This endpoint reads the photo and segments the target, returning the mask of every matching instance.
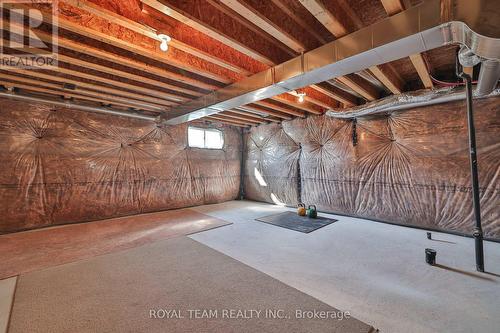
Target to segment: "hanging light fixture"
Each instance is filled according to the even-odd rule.
[[[171,40],[171,37],[165,34],[159,34],[157,35],[161,42],[160,45],[160,49],[165,52],[168,50],[168,44]]]

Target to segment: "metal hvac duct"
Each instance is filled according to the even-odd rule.
[[[500,63],[495,60],[486,60],[482,61],[478,81],[475,92],[475,96],[483,96],[488,94],[495,89],[500,78]]]
[[[100,113],[108,114],[138,119],[150,121],[158,121],[158,117],[144,115],[136,113],[123,111],[115,110],[109,108],[99,107],[90,106],[68,101],[49,100],[45,98],[37,97],[35,96],[23,95],[13,92],[6,92],[0,91],[0,97],[5,97],[10,99],[17,100],[42,103],[50,105],[58,106],[86,111]]]
[[[174,125],[196,119],[297,89],[395,60],[450,44],[466,45],[475,55],[485,59],[500,60],[500,33],[497,25],[488,23],[498,21],[498,0],[452,0],[449,14],[441,14],[441,0],[428,0],[416,6],[308,52],[286,62],[254,75],[200,98],[172,109],[166,116],[166,123]]]

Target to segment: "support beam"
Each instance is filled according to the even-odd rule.
[[[228,118],[234,118],[232,119],[243,121],[247,123],[256,124],[258,124],[256,125],[266,123],[268,122],[256,120],[248,117],[246,117],[239,115],[233,114],[228,111],[224,111],[224,112],[217,114]]]
[[[234,117],[234,118],[243,120],[252,121],[256,123],[268,123],[268,122],[265,118],[253,116],[254,115],[249,115],[248,113],[240,112],[236,110],[230,110],[222,113],[223,114],[230,117]]]
[[[200,119],[201,120],[205,120],[210,122],[211,123],[219,123],[232,126],[243,128],[249,128],[252,126],[248,125],[244,125],[237,123],[215,119],[209,117],[205,117]],[[195,123],[197,122],[192,122]]]
[[[369,83],[365,80],[361,78],[354,74],[343,76],[336,79],[340,82],[344,84],[365,98],[366,100],[371,101],[378,99],[379,95],[378,91]]]
[[[16,100],[31,102],[41,103],[53,106],[58,106],[71,109],[97,113],[110,114],[115,116],[119,116],[131,118],[139,119],[147,121],[155,122],[159,119],[157,117],[138,113],[136,112],[129,112],[117,109],[106,107],[99,107],[85,104],[74,101],[51,99],[46,99],[38,96],[32,95],[20,94],[13,92],[0,92],[0,96],[6,98]]]
[[[220,121],[224,121],[224,122],[236,124],[250,126],[255,126],[255,124],[247,122],[247,121],[238,120],[230,118],[229,119],[223,116],[218,114],[219,115],[214,115],[206,117],[207,119],[211,119]]]
[[[246,111],[241,111],[238,109],[230,109],[231,113],[248,116],[249,117],[259,120],[273,122],[279,123],[282,120],[275,119],[271,117],[263,117],[254,113]]]
[[[180,11],[169,5],[164,1],[152,0],[141,0],[141,2],[151,7],[160,12],[177,20],[201,32],[251,57],[268,65],[273,65],[272,60],[255,51],[242,43],[233,39],[228,36],[208,27],[200,21],[189,15]]]
[[[124,102],[123,99],[117,99],[110,96],[96,97],[91,97],[80,94],[74,93],[69,92],[62,89],[55,89],[39,87],[32,84],[28,84],[20,82],[12,82],[3,80],[4,76],[0,73],[0,85],[9,86],[26,90],[34,92],[48,94],[52,96],[61,97],[65,96],[88,101],[107,104],[112,105],[121,106],[129,108],[139,108],[143,110],[155,112],[161,112],[163,111],[156,108],[151,108],[150,106],[139,103],[132,101],[128,101]]]
[[[315,16],[317,20],[323,24],[334,36],[338,38],[343,36],[348,33],[347,29],[339,22],[321,2],[321,0],[299,0],[302,5],[313,15]]]
[[[349,107],[356,105],[357,105],[357,101],[355,97],[348,93],[340,89],[330,85],[328,85],[328,87],[324,84],[317,84],[312,86],[310,87],[312,87],[324,94],[341,102],[344,106]]]
[[[127,80],[132,80],[157,86],[166,89],[177,88],[177,87],[155,80],[145,77],[103,66],[71,57],[62,54],[58,54],[58,61],[61,62],[82,67],[120,77]],[[185,102],[189,100],[188,98],[165,92],[160,92],[139,86],[126,84],[120,81],[112,80],[108,80],[99,76],[90,75],[76,71],[72,71],[68,74],[75,76],[81,76],[88,79],[101,81],[104,80],[103,82],[111,85],[117,85],[129,89],[138,90],[146,94],[162,98],[176,102]],[[25,51],[34,54],[42,54],[44,51],[34,48],[30,48]],[[193,96],[201,96],[202,94],[189,91]],[[5,39],[0,39],[0,41],[7,42]],[[65,69],[62,67],[57,67],[60,69]]]
[[[489,28],[465,9],[471,6],[479,9],[480,15],[486,9],[479,4],[480,0],[469,0],[475,3],[457,1],[455,11],[462,15],[449,22],[441,22],[439,0],[428,0],[405,11],[404,15],[397,15],[375,23],[356,32],[292,59],[282,64],[256,74],[201,98],[177,107],[168,114],[166,123],[172,125],[192,120],[282,94],[290,91],[362,70],[372,66],[390,62],[415,53],[423,52],[454,43],[461,43],[468,47],[479,56],[496,60],[499,54],[495,51],[500,45],[500,39],[485,37],[479,33]],[[348,83],[352,83],[359,87],[368,100],[375,100],[379,95],[374,87],[369,88],[361,84],[363,81],[354,77],[348,77]],[[393,26],[411,25],[414,29],[394,29]],[[452,33],[458,30],[464,31],[464,34]],[[391,35],[386,35],[390,29]],[[412,45],[411,50],[406,45]]]
[[[373,66],[369,68],[370,72],[386,87],[394,94],[401,94],[403,91],[403,83],[396,72],[387,63],[386,66]]]
[[[305,116],[305,112],[313,114],[322,114],[322,111],[319,111],[313,108],[312,106],[308,105],[308,102],[298,103],[300,102],[293,101],[283,96],[278,95],[270,98],[271,99],[281,103],[285,104],[288,106],[304,111],[301,115],[296,114],[303,117]],[[294,99],[296,98],[294,95]],[[305,99],[306,100],[307,96]]]
[[[24,70],[12,67],[3,66],[0,70],[8,71],[12,73],[17,73],[28,76],[38,78],[44,80],[73,84],[80,87],[92,90],[96,90],[119,96],[130,98],[134,98],[138,100],[148,102],[149,105],[153,106],[162,110],[167,110],[167,106],[163,105],[155,104],[153,101],[151,104],[151,99],[139,94],[134,93],[106,87],[74,80],[67,78],[57,76],[38,72],[33,70]],[[55,67],[49,69],[56,71],[60,70]]]
[[[257,101],[254,103],[274,110],[275,110],[279,111],[283,113],[299,117],[305,117],[305,113],[301,111],[296,110],[283,107],[279,105],[263,100],[259,101]],[[277,99],[277,101],[282,102],[282,99]]]
[[[156,32],[152,29],[118,14],[108,10],[86,0],[61,0],[64,2],[69,4],[74,7],[84,10],[98,17],[100,17],[110,22],[121,26],[157,41],[160,41]],[[170,42],[170,46],[199,58],[217,65],[243,75],[249,75],[251,73],[244,69],[196,48],[172,38]]]
[[[381,1],[384,8],[388,15],[391,16],[400,12],[404,10],[404,6],[400,0],[379,0]]]
[[[124,50],[135,53],[150,59],[156,61],[172,66],[184,71],[193,73],[204,77],[213,80],[223,83],[228,84],[232,82],[232,80],[222,75],[216,74],[204,69],[196,67],[190,64],[186,64],[171,56],[167,53],[163,52],[159,49],[159,44],[155,46],[155,50],[148,49],[134,44],[118,38],[70,21],[64,18],[59,15],[58,20],[58,27],[76,34],[99,41]],[[43,15],[43,19],[45,20],[51,15]],[[27,9],[31,7],[23,6]],[[46,23],[50,24],[52,23],[47,21]]]
[[[422,54],[419,53],[417,54],[410,55],[410,59],[418,73],[419,76],[425,88],[433,88],[433,83],[430,77],[427,67],[423,58]]]
[[[347,28],[335,17],[329,11],[320,0],[300,0],[301,3],[336,37],[338,38],[342,37],[348,33]],[[369,69],[373,69],[374,75],[392,92],[396,94],[401,93],[403,84],[396,80],[394,75],[384,73],[384,71],[376,66],[373,66]],[[348,4],[342,1],[341,4],[343,8],[348,7]],[[359,19],[355,17],[357,26],[360,24]],[[353,12],[351,15],[355,15]],[[343,103],[347,105],[344,101]]]
[[[243,105],[237,108],[239,109],[252,112],[253,111],[259,113],[264,113],[281,119],[288,120],[292,119],[293,118],[289,115],[285,113],[277,112],[276,111],[265,108],[263,108],[257,105],[253,105],[249,104],[251,105]]]
[[[425,88],[433,88],[433,84],[431,79],[426,65],[425,64],[425,60],[423,59],[423,55],[419,53],[419,54],[410,55],[410,59],[418,74]],[[388,15],[391,16],[403,11],[405,8],[403,3],[399,0],[381,0],[382,3]],[[443,11],[442,3],[440,11]],[[447,1],[443,1],[446,3]]]
[[[87,100],[94,100],[100,102],[104,100],[114,104],[129,107],[138,108],[138,107],[143,109],[158,112],[163,109],[132,99],[103,94],[98,92],[79,88],[73,90],[65,89],[63,85],[50,83],[18,76],[6,74],[0,72],[0,78],[6,80],[13,81],[12,85],[27,89],[26,85],[49,89],[53,91],[57,91],[65,97],[87,96],[96,98]],[[19,83],[24,85],[23,87]]]
[[[297,52],[300,53],[305,51],[304,45],[272,22],[259,12],[254,9],[248,5],[242,0],[219,0],[224,4],[269,34],[273,37]]]

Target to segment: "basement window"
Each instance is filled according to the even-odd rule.
[[[193,127],[188,127],[188,143],[189,147],[197,148],[210,149],[222,149],[224,144],[223,132],[219,130],[213,129],[209,129]]]

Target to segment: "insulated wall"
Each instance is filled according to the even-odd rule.
[[[98,114],[1,99],[0,107],[0,233],[10,232],[59,224],[94,220],[126,215],[220,202],[235,199],[238,195],[240,183],[241,137],[239,130],[224,126],[225,145],[223,150],[206,150],[187,147],[187,124],[162,129],[151,122],[108,115]]]
[[[389,115],[370,116],[357,119],[357,145],[353,145],[353,121],[320,116],[263,126],[253,129],[245,138],[247,150],[245,162],[245,194],[248,199],[294,205],[299,201],[309,204],[316,204],[320,210],[410,225],[469,233],[473,230],[472,200],[466,119],[465,101],[461,101],[395,112]],[[500,238],[500,98],[492,98],[475,101],[475,119],[477,135],[483,227],[488,237]]]

